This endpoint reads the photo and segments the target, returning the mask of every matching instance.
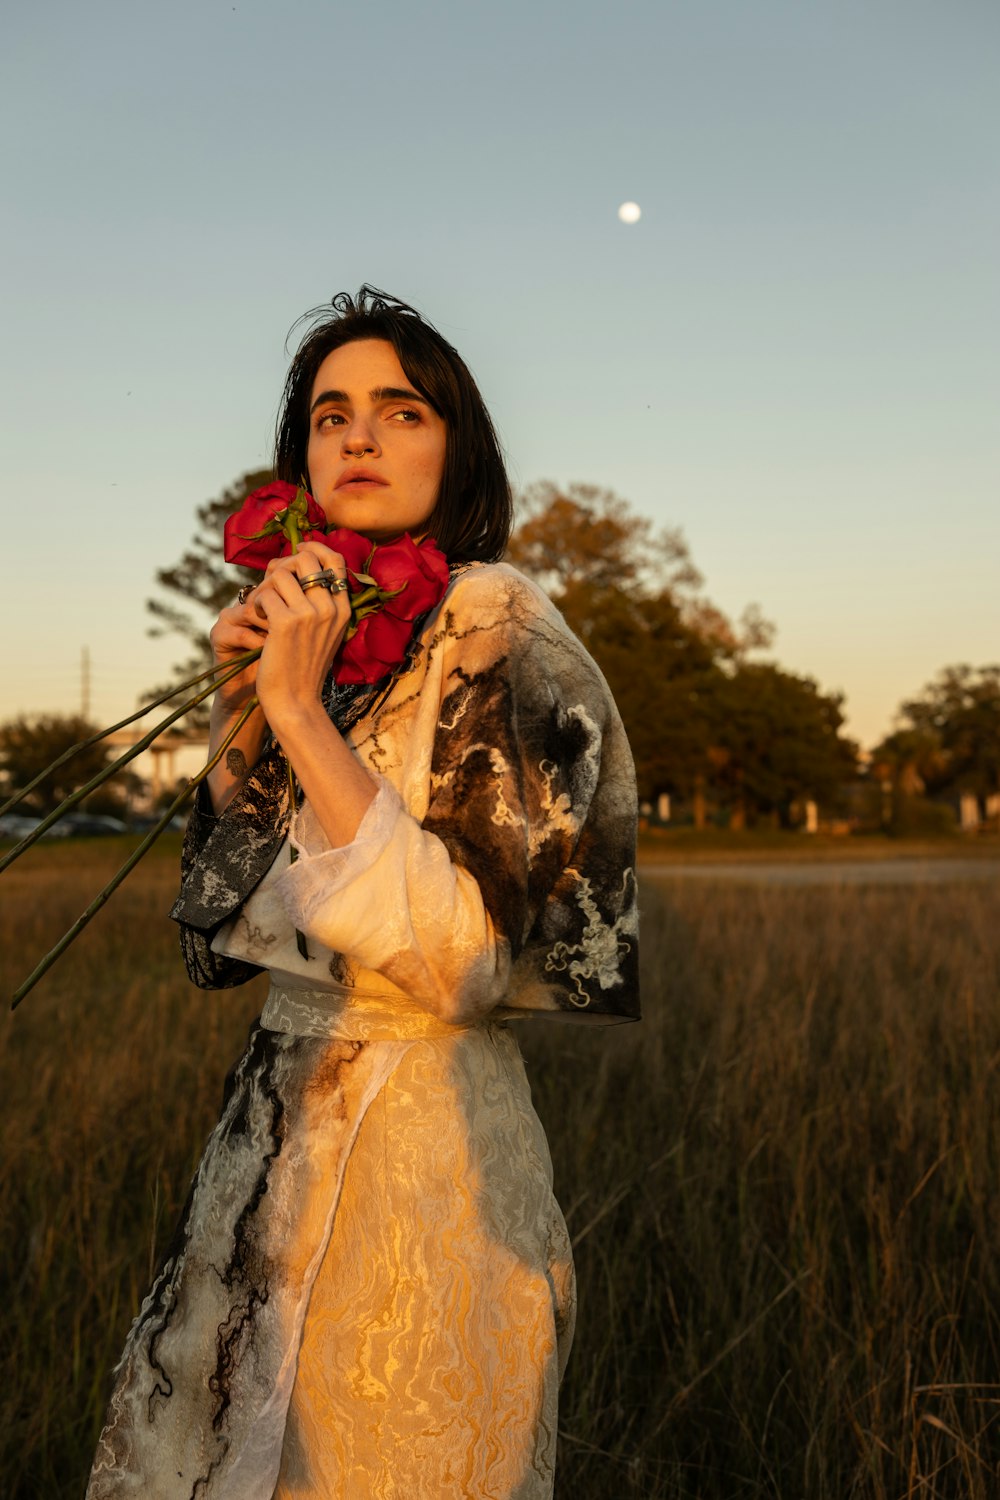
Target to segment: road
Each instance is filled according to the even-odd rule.
[[[1000,860],[942,857],[933,859],[907,858],[876,860],[783,861],[777,860],[688,862],[657,860],[639,863],[640,878],[719,881],[756,884],[797,885],[908,885],[935,883],[991,882],[1000,886]]]

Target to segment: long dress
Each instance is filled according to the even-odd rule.
[[[570,1243],[552,1192],[549,1156],[508,1020],[533,1013],[599,1021],[636,1018],[635,779],[620,722],[601,675],[540,590],[503,564],[462,572],[422,628],[415,656],[388,696],[344,733],[377,780],[377,793],[351,845],[332,850],[308,807],[292,815],[277,764],[264,760],[220,820],[194,815],[177,907],[189,972],[206,987],[237,983],[266,966],[272,979],[268,1001],[237,1067],[172,1244],[128,1338],[90,1480],[89,1500],[144,1494],[147,1500],[463,1496],[542,1500],[552,1494],[558,1384],[568,1353],[575,1311]]]

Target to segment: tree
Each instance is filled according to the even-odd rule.
[[[953,830],[954,821],[948,809],[929,801],[925,795],[928,789],[945,784],[948,778],[948,758],[942,749],[940,735],[933,726],[902,726],[885,738],[873,751],[868,768],[868,779],[877,792],[877,811],[880,823],[889,832],[903,836],[918,836]]]
[[[740,663],[731,672],[722,674],[714,706],[716,714],[711,783],[723,802],[730,807],[732,820],[736,826],[774,815],[787,826],[793,802],[805,800],[831,801],[844,781],[856,771],[857,746],[840,735],[843,719],[841,694],[823,694],[812,679],[788,673],[773,663]]]
[[[586,644],[607,679],[626,728],[635,760],[640,796],[651,801],[662,791],[681,796],[692,795],[704,771],[706,754],[712,739],[715,700],[721,676],[715,646],[686,624],[677,602],[667,589],[649,597],[634,598],[623,591],[607,591],[585,633]]]
[[[634,513],[625,500],[608,490],[576,483],[563,491],[549,482],[533,485],[517,506],[524,517],[512,536],[507,559],[540,581],[603,671],[618,705],[635,757],[640,796],[651,800],[661,792],[691,796],[704,778],[714,731],[716,701],[722,684],[721,661],[742,659],[745,653],[770,640],[770,627],[751,609],[737,627],[696,591],[702,582],[679,529],[655,530],[651,521]]]
[[[552,596],[571,600],[581,588],[620,588],[644,594],[668,588],[675,592],[699,586],[701,581],[680,530],[665,528],[658,533],[649,519],[635,514],[626,501],[609,490],[587,484],[570,484],[564,492],[547,480],[532,485],[518,498],[517,509],[523,517],[511,538],[507,555],[512,564],[539,580]]]
[[[174,597],[167,599],[153,597],[147,601],[147,608],[158,622],[149,632],[153,637],[176,633],[185,638],[195,649],[186,661],[176,664],[176,680],[181,680],[212,664],[208,632],[219,611],[231,602],[238,586],[259,579],[258,571],[226,563],[223,554],[223,529],[226,520],[249,495],[269,482],[273,476],[270,470],[247,472],[217,498],[203,503],[196,511],[196,530],[188,549],[175,565],[156,571],[156,583]],[[203,705],[191,715],[194,721],[206,721],[208,713],[207,706]],[[170,683],[149,690],[147,698],[166,692]],[[188,601],[196,606],[196,612],[180,607],[176,600]]]
[[[922,795],[929,785],[940,784],[948,777],[948,759],[942,748],[940,734],[933,727],[909,725],[899,728],[885,738],[872,752],[868,773],[879,780],[890,782],[895,792],[906,797]]]
[[[79,716],[40,715],[32,717],[21,716],[0,725],[0,768],[5,774],[9,794],[25,786],[49,764],[74,745],[96,732],[98,727]],[[59,769],[30,796],[31,809],[45,814],[52,810],[68,795],[86,783],[107,764],[110,752],[102,741],[75,756]]]
[[[933,832],[951,826],[946,807],[926,799],[943,798],[953,801],[964,792],[983,800],[1000,792],[1000,667],[957,665],[944,668],[919,697],[900,705],[896,728],[873,752],[871,773],[891,786],[891,796],[883,809],[883,820],[897,832]]]
[[[223,561],[223,529],[226,520],[250,494],[270,481],[272,474],[270,470],[247,472],[220,496],[201,505],[196,511],[197,527],[188,549],[177,563],[156,573],[156,582],[175,597],[195,603],[203,612],[195,616],[172,601],[154,598],[147,601],[147,607],[159,622],[149,634],[179,633],[200,649],[204,645],[207,626],[230,601],[240,583],[253,581],[259,576],[255,570],[236,567]]]
[[[532,485],[518,500],[517,510],[523,516],[508,545],[507,559],[545,587],[574,631],[590,648],[592,628],[606,597],[619,592],[634,600],[668,598],[682,624],[726,655],[739,655],[769,645],[774,632],[754,605],[747,608],[737,626],[697,591],[702,581],[680,528],[663,527],[658,532],[650,519],[636,514],[626,500],[606,488],[576,483],[562,490],[547,480]]]
[[[967,791],[983,798],[1000,792],[1000,666],[993,665],[974,668],[968,665],[957,665],[943,669],[937,678],[926,687],[923,696],[901,705],[902,727],[912,729],[939,748],[938,764],[934,772],[925,779],[929,791],[950,790]]]

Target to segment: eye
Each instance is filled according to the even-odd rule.
[[[421,420],[421,413],[417,410],[413,408],[404,408],[392,413],[392,417],[397,420],[403,425],[418,424]]]
[[[347,419],[340,413],[335,411],[332,411],[321,414],[316,421],[316,428],[319,430],[326,426],[332,427],[342,425]]]

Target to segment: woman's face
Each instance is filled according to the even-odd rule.
[[[440,490],[446,454],[446,423],[408,381],[391,343],[370,339],[348,343],[333,351],[320,366],[311,391],[307,459],[310,490],[331,525],[352,529],[376,542],[388,541],[406,531],[419,532],[434,511]]]

